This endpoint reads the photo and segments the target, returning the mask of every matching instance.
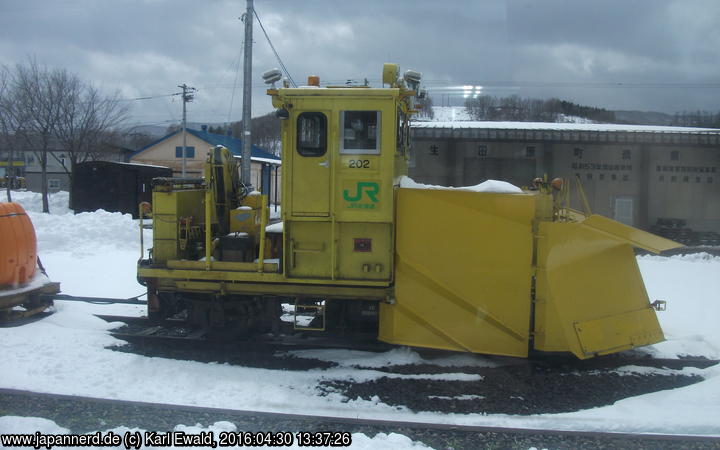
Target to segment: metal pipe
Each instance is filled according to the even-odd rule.
[[[208,177],[205,195],[205,262],[206,270],[211,270],[212,246],[211,219],[212,221],[212,206],[214,205],[213,198],[213,184],[216,182],[212,176],[212,172],[210,170],[211,176]]]
[[[268,196],[262,194],[261,198],[260,221],[260,238],[259,247],[258,268],[258,272],[264,272],[265,248],[266,231],[266,227],[268,223],[269,208],[267,202]]]

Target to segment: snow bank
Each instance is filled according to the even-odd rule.
[[[67,191],[49,194],[50,214],[42,213],[42,203],[40,194],[32,192],[13,192],[13,200],[19,203],[26,209],[35,229],[38,243],[38,254],[51,280],[61,282],[61,292],[66,294],[105,297],[131,297],[142,293],[144,288],[137,283],[135,272],[136,263],[140,256],[140,233],[138,221],[133,219],[131,215],[101,210],[81,213],[76,215],[67,207],[69,196]],[[144,230],[146,248],[152,244],[152,230]]]
[[[26,211],[40,213],[42,212],[42,197],[40,193],[28,191],[12,191],[12,201],[21,204]],[[69,207],[69,192],[61,191],[56,193],[51,193],[48,200],[50,212],[54,215],[62,215],[72,213],[72,211]],[[5,201],[8,199],[3,191],[0,201]]]
[[[284,226],[284,222],[279,222],[266,226],[266,232],[269,233],[282,233],[283,231]]]
[[[346,448],[361,450],[394,449],[402,450],[409,449],[426,449],[431,448],[420,442],[413,441],[405,435],[394,433],[378,433],[373,438],[363,433],[352,433],[352,445]],[[32,434],[38,431],[45,434],[69,434],[70,430],[58,426],[54,421],[42,418],[32,417],[6,416],[0,418],[0,434]],[[220,433],[227,432],[233,433],[241,431],[233,423],[226,421],[219,421],[205,427],[200,424],[190,425],[177,424],[172,430],[152,430],[163,432],[168,431],[183,432],[190,435],[198,435],[202,433],[212,433],[217,444]],[[144,436],[147,430],[122,426],[105,430],[97,430],[106,433],[111,432],[122,437],[127,433],[139,433]],[[291,445],[283,448],[297,449],[304,448],[295,443]],[[293,433],[301,430],[287,430]],[[212,447],[192,447],[195,448],[216,448]],[[95,431],[85,434],[95,434]],[[248,448],[259,448],[257,447],[244,447]]]
[[[31,434],[37,432],[45,434],[67,434],[71,432],[68,429],[58,426],[54,421],[42,418],[34,417],[6,416],[0,417],[0,434]]]
[[[666,257],[656,256],[639,256],[637,260],[651,301],[656,300],[667,300],[667,311],[656,313],[665,334],[666,341],[645,349],[657,357],[674,357],[678,355],[690,355],[703,356],[713,359],[720,359],[720,328],[717,323],[720,316],[720,258],[704,253]]]
[[[508,193],[512,194],[523,193],[521,189],[507,182],[495,180],[488,180],[475,186],[457,187],[451,187],[418,183],[406,176],[401,176],[399,183],[401,188],[424,189],[451,190],[455,190],[490,193]]]

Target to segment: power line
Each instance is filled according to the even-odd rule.
[[[428,90],[446,90],[450,91],[455,90],[461,90],[474,87],[486,87],[516,89],[521,88],[613,88],[627,89],[648,88],[696,89],[709,89],[720,88],[720,83],[672,83],[668,82],[648,83],[620,82],[555,82],[533,81],[480,81],[464,82],[459,85],[432,86],[433,83],[448,83],[447,80],[422,80]]]
[[[237,63],[235,65],[235,77],[234,82],[232,86],[232,91],[229,108],[227,118],[227,122],[230,122],[234,100],[237,83],[238,83],[239,73],[241,54],[239,54],[237,59]]]
[[[257,19],[260,26],[279,64],[291,83],[293,87],[297,87],[297,85],[291,76],[289,72],[285,66],[279,55],[271,41],[268,34],[265,29],[256,11],[253,7],[254,14]]]
[[[147,100],[159,98],[170,97],[178,95],[181,95],[178,93],[174,93],[172,94],[164,94],[154,95],[142,97],[131,98],[127,98],[117,99],[120,101],[134,101]]]

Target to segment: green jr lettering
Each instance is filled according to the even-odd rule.
[[[378,183],[372,182],[358,182],[356,186],[356,192],[354,196],[350,196],[350,193],[347,189],[343,191],[343,197],[346,201],[351,202],[356,202],[361,200],[363,196],[363,192],[374,203],[378,202],[377,195],[379,191],[379,187]]]

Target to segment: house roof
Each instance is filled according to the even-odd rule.
[[[235,137],[190,129],[186,129],[187,133],[192,135],[206,142],[211,146],[221,145],[227,148],[235,156],[239,158],[242,154],[243,141]],[[251,145],[251,160],[260,162],[264,162],[274,164],[281,164],[281,159],[274,155],[257,146]],[[149,144],[133,153],[130,158],[132,158],[147,150],[161,142],[180,133],[183,130],[177,130]]]

